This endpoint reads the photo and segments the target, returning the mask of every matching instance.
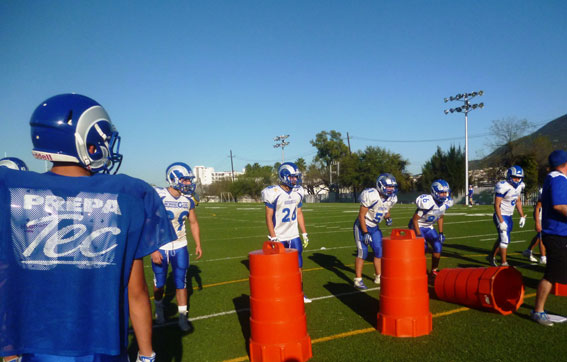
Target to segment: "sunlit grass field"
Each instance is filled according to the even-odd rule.
[[[433,315],[433,330],[429,335],[416,338],[397,338],[383,335],[376,331],[380,289],[372,281],[371,253],[364,267],[364,280],[370,290],[364,293],[353,289],[355,247],[351,228],[360,206],[353,204],[304,204],[303,209],[310,242],[304,253],[304,293],[314,301],[306,306],[308,332],[312,340],[313,361],[564,361],[567,350],[567,323],[544,328],[528,319],[535,300],[535,288],[543,273],[543,267],[529,262],[521,253],[535,234],[533,221],[529,217],[525,228],[513,230],[508,261],[522,273],[526,290],[524,303],[516,313],[506,316],[437,300],[433,288],[430,288],[430,310]],[[178,329],[173,285],[166,291],[172,302],[168,309],[170,321],[164,326],[154,327],[154,345],[159,361],[244,361],[248,359],[249,317],[248,252],[261,248],[267,235],[262,204],[227,203],[223,204],[204,203],[196,208],[201,230],[203,257],[197,261],[191,255],[189,313],[194,330],[185,334]],[[475,206],[471,208],[458,205],[449,210],[445,217],[445,243],[440,268],[488,266],[485,258],[496,237],[491,206]],[[386,237],[393,228],[405,228],[414,211],[413,205],[397,205],[392,209],[393,227],[381,227]],[[567,315],[567,298],[550,295],[546,308],[554,314]],[[151,290],[153,275],[147,258],[146,263],[146,277]],[[525,207],[525,215],[531,215],[532,207]],[[194,244],[191,240],[189,252],[194,253]]]

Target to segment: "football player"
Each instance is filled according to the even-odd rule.
[[[302,183],[302,175],[296,164],[289,162],[282,163],[278,170],[279,185],[273,186],[269,186],[262,190],[262,200],[265,205],[265,215],[269,240],[283,243],[286,248],[292,248],[297,250],[300,271],[303,264],[302,253],[303,249],[307,247],[309,242],[302,211],[302,203],[304,195],[304,190],[301,185]],[[304,296],[304,303],[311,303],[310,299]],[[299,236],[298,225],[301,232],[301,240]]]
[[[0,159],[0,167],[5,167],[16,170],[23,171],[28,171],[28,168],[26,164],[21,160],[17,158],[13,157],[8,157]]]
[[[523,251],[522,255],[526,257],[532,262],[538,262],[537,258],[533,257],[533,249],[539,245],[541,255],[540,258],[539,263],[544,265],[547,263],[546,252],[545,246],[542,241],[542,225],[541,227],[542,219],[542,204],[541,200],[542,194],[543,189],[541,187],[538,192],[538,198],[535,206],[533,215],[535,223],[535,228],[536,234],[532,239],[527,249]]]
[[[34,157],[53,162],[53,166],[48,173],[20,172],[4,167],[0,168],[0,302],[0,356],[19,355],[23,361],[127,361],[129,315],[139,348],[138,361],[155,361],[151,341],[151,311],[142,258],[176,237],[155,189],[143,181],[124,175],[107,175],[120,166],[123,157],[119,152],[120,137],[104,108],[94,100],[78,94],[63,94],[49,98],[37,107],[30,120]],[[13,297],[21,294],[25,285],[25,299]]]
[[[523,228],[525,224],[526,218],[523,211],[521,199],[521,194],[525,187],[523,182],[524,172],[520,166],[512,166],[507,171],[506,179],[497,183],[495,187],[495,196],[493,220],[498,233],[498,237],[488,258],[490,265],[496,266],[495,256],[500,251],[501,259],[501,266],[508,266],[507,257],[507,249],[510,239],[510,234],[513,228],[513,222],[512,218],[515,207],[520,214],[519,227]]]
[[[383,173],[377,177],[376,184],[376,188],[368,188],[362,191],[360,195],[360,207],[358,216],[355,221],[353,227],[354,237],[357,248],[357,255],[355,259],[355,272],[354,285],[357,289],[364,290],[368,289],[362,279],[362,275],[363,265],[368,253],[368,246],[371,245],[374,252],[374,257],[373,262],[375,271],[374,278],[374,284],[380,284],[382,248],[382,232],[379,227],[379,224],[383,219],[388,226],[392,225],[392,220],[390,216],[390,210],[397,202],[397,182],[394,176],[388,173]]]
[[[195,210],[195,205],[193,197],[196,186],[195,177],[190,166],[181,162],[177,162],[170,165],[166,170],[166,179],[169,184],[168,188],[155,188],[165,206],[169,218],[177,234],[177,239],[161,247],[151,255],[154,275],[154,296],[156,315],[156,323],[161,324],[165,322],[165,307],[163,303],[163,297],[169,264],[171,264],[176,290],[176,297],[178,305],[178,322],[180,329],[186,332],[191,329],[187,316],[188,312],[187,307],[188,295],[186,281],[187,272],[189,265],[189,255],[187,247],[188,243],[186,235],[186,221],[189,220],[190,229],[196,245],[195,252],[198,260],[202,255],[199,226]]]
[[[416,236],[424,238],[426,252],[429,244],[432,250],[431,269],[430,276],[435,277],[438,273],[438,269],[440,261],[443,244],[445,240],[445,236],[443,231],[444,215],[447,210],[453,205],[453,201],[450,196],[450,186],[445,180],[439,179],[433,182],[431,186],[431,193],[418,196],[416,203],[417,208],[412,218],[409,223],[408,227],[416,232]],[[432,226],[437,222],[438,231]]]

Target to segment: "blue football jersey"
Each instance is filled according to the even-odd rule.
[[[149,254],[176,237],[163,205],[155,190],[145,182],[125,175],[113,175],[97,174],[90,177],[66,177],[51,173],[19,172],[2,168],[0,172],[0,355],[31,353],[76,356],[98,353],[102,354],[117,355],[128,346],[128,309],[127,286],[133,260]]]

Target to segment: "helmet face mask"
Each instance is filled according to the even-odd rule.
[[[117,131],[103,107],[91,98],[76,94],[62,94],[48,99],[38,106],[32,115],[30,122],[34,157],[54,162],[63,162],[76,163],[94,173],[98,172],[109,173],[116,167],[115,174],[118,170],[122,161],[122,156],[119,152],[120,138]]]
[[[14,170],[23,171],[27,171],[29,170],[26,164],[21,160],[17,158],[13,157],[8,157],[0,159],[0,167],[6,167]]]
[[[397,182],[395,178],[392,174],[388,173],[384,173],[379,175],[376,181],[376,187],[379,192],[383,197],[388,198],[398,193],[398,186]]]
[[[286,162],[281,164],[278,170],[278,178],[280,183],[287,186],[291,188],[298,187],[302,185],[302,175],[298,168],[296,164],[291,162]]]
[[[196,188],[195,177],[190,166],[181,162],[177,162],[172,164],[167,168],[166,173],[166,179],[169,184],[169,186],[176,190],[185,195],[193,195]]]
[[[511,166],[507,171],[506,178],[507,182],[511,184],[514,187],[518,187],[521,183],[524,177],[524,173],[523,169],[519,166]]]
[[[431,194],[436,202],[440,204],[446,201],[449,197],[450,193],[450,189],[449,185],[445,180],[439,179],[433,182],[431,186]]]

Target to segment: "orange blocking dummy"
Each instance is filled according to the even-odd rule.
[[[437,297],[441,300],[464,305],[475,308],[480,308],[497,312],[503,315],[507,315],[512,313],[518,309],[523,302],[524,290],[522,274],[513,267],[489,267],[485,268],[464,268],[444,269],[440,271],[435,280],[435,290]]]
[[[378,329],[383,334],[398,337],[416,337],[429,334],[432,329],[432,315],[429,309],[429,298],[424,247],[424,239],[415,237],[414,230],[394,229],[389,238],[383,238],[383,250],[380,301],[380,311],[378,315]]]
[[[263,244],[263,249],[249,252],[250,278],[250,301],[251,315],[250,362],[290,361],[306,361],[312,357],[311,339],[307,332],[305,311],[297,251],[293,249],[285,249],[282,243],[268,241]]]
[[[558,296],[567,296],[567,284],[554,283],[552,290],[552,294]]]

